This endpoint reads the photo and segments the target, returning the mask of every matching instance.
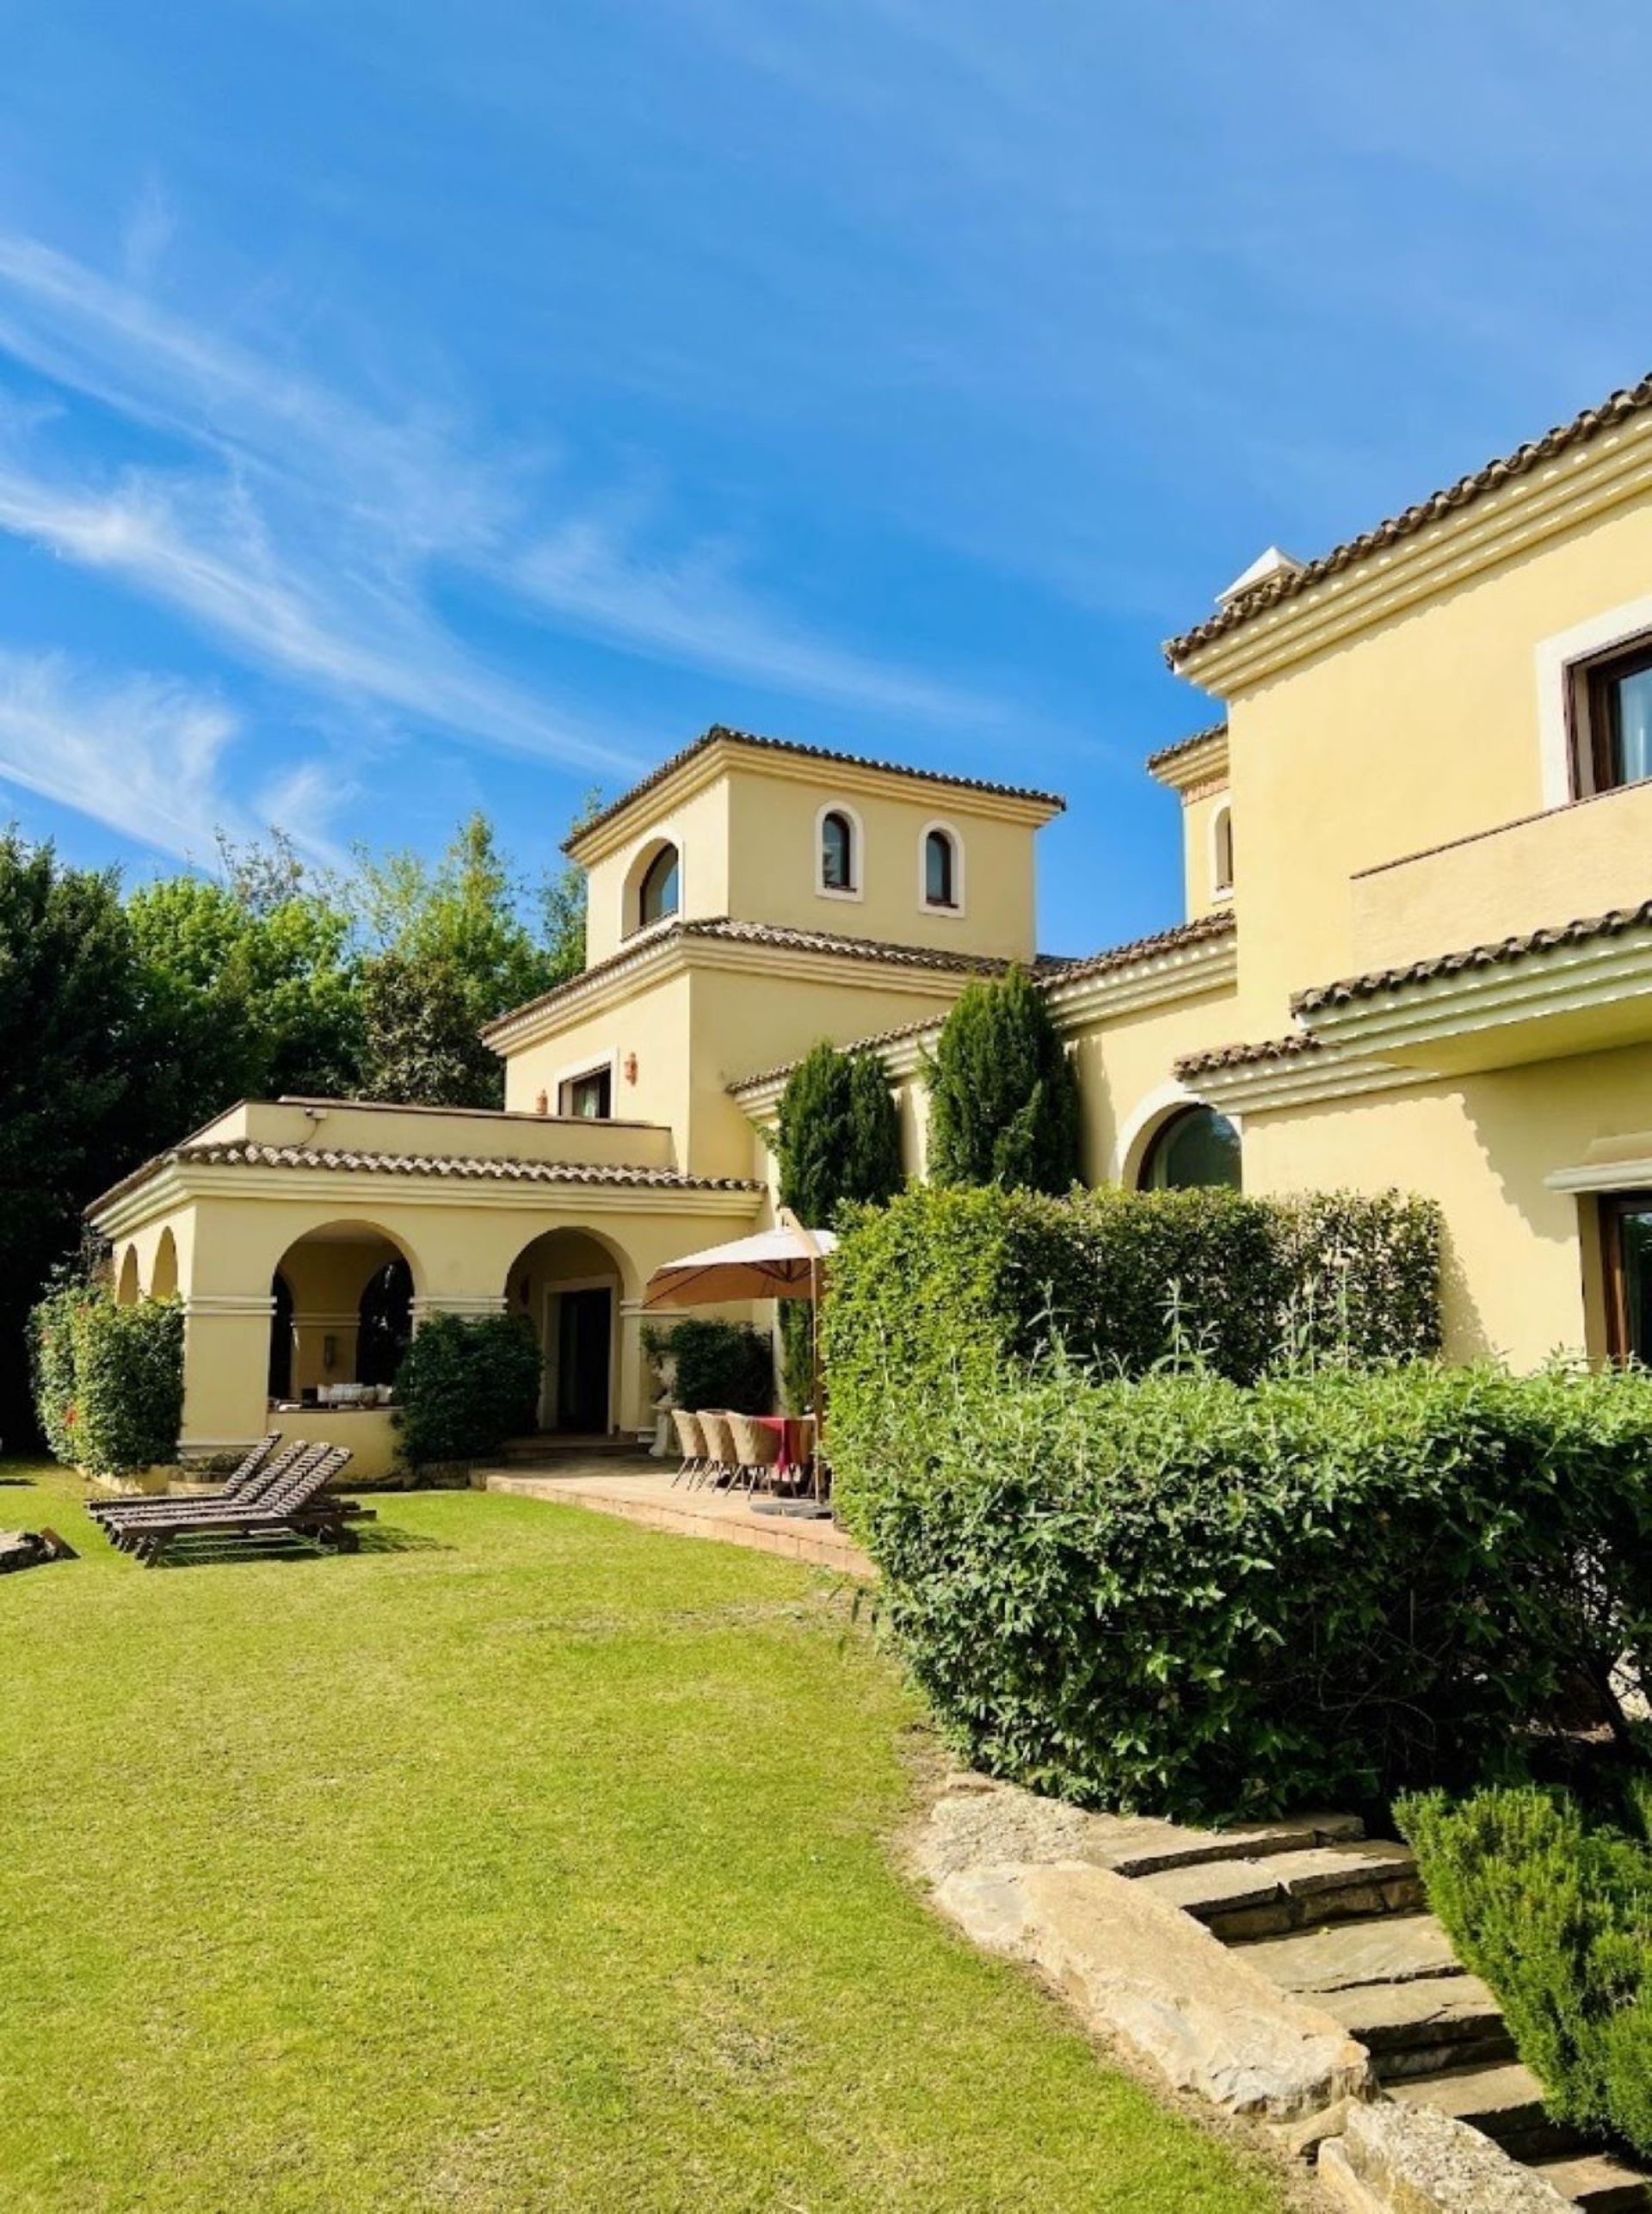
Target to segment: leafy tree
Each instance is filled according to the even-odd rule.
[[[1066,1191],[1080,1175],[1078,1081],[1042,995],[1025,971],[1015,968],[1000,980],[971,982],[950,1011],[925,1070],[930,1099],[929,1167],[932,1180],[940,1185],[996,1185],[1052,1193]]]
[[[173,1132],[193,1127],[242,1096],[346,1095],[358,1086],[361,1059],[361,1023],[348,916],[325,891],[306,888],[299,876],[281,885],[268,875],[260,885],[242,867],[226,881],[184,875],[140,887],[126,905],[152,1025],[170,1040],[163,1085]]]
[[[780,1100],[777,1136],[780,1200],[808,1227],[830,1227],[845,1203],[885,1204],[903,1188],[904,1181],[898,1119],[885,1068],[869,1050],[842,1051],[824,1042],[815,1046],[792,1072]],[[811,1385],[811,1316],[800,1300],[781,1306],[785,1393],[793,1407],[805,1403]]]
[[[364,971],[364,1088],[373,1096],[432,1104],[496,1106],[502,1101],[502,1066],[475,1035],[489,1021],[576,974],[584,961],[583,875],[570,869],[533,889],[515,877],[486,817],[469,817],[436,863],[404,850],[377,860],[359,848],[348,892],[372,952]]]
[[[31,846],[14,828],[0,833],[0,1435],[12,1440],[33,1430],[24,1337],[25,1317],[50,1271],[77,1249],[82,1206],[162,1142],[150,1078],[166,1050],[148,1023],[139,965],[114,873],[63,866],[50,845]]]
[[[482,1043],[475,1017],[473,993],[454,959],[440,956],[417,956],[391,949],[364,963],[361,974],[360,1002],[364,1038],[364,1090],[368,1097],[396,1103],[490,1107],[502,1103],[502,1066],[496,1056]]]

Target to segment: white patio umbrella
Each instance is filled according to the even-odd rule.
[[[809,1298],[812,1303],[811,1357],[817,1450],[823,1426],[820,1384],[819,1317],[825,1262],[837,1243],[833,1232],[806,1228],[784,1208],[775,1229],[687,1255],[655,1271],[645,1286],[643,1305],[649,1310],[758,1298]]]

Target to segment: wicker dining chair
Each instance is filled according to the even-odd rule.
[[[746,1480],[747,1488],[754,1492],[761,1483],[767,1487],[774,1483],[783,1453],[783,1440],[774,1430],[744,1415],[734,1414],[729,1419],[738,1459],[739,1475]]]
[[[703,1474],[707,1455],[707,1446],[703,1428],[698,1415],[685,1409],[673,1408],[671,1413],[681,1456],[681,1465],[672,1481],[673,1488],[686,1477],[691,1489]]]

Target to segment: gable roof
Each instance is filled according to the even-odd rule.
[[[1047,807],[1052,813],[1064,812],[1065,802],[1060,796],[1034,789],[900,764],[779,737],[755,734],[715,724],[692,743],[665,761],[634,786],[575,829],[564,842],[562,849],[571,856],[592,833],[609,823],[696,757],[718,744],[863,769],[926,785],[1014,799]]]
[[[1165,659],[1173,670],[1200,649],[1236,629],[1254,615],[1300,594],[1334,574],[1439,521],[1510,481],[1536,470],[1565,451],[1652,407],[1652,376],[1648,376],[1506,455],[1494,459],[1455,482],[1299,568],[1277,572],[1164,645]]]

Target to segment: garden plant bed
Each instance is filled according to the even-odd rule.
[[[1365,1838],[1356,1819],[1329,1814],[1220,1832],[1091,1813],[963,1773],[937,1800],[913,1850],[939,1907],[982,1945],[1032,1964],[1075,2001],[1093,2026],[1121,2038],[1174,2086],[1276,2124],[1293,2145],[1318,2155],[1324,2183],[1351,2208],[1506,2210],[1517,2214],[1574,2204],[1597,2214],[1641,2214],[1652,2206],[1652,2178],[1630,2163],[1593,2149],[1546,2114],[1538,2079],[1519,2062],[1495,1995],[1461,1968],[1441,1923],[1422,1907],[1414,1856],[1406,1846]]]

